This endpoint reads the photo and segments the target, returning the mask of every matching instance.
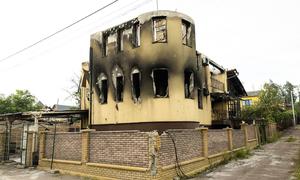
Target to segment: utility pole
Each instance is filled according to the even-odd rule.
[[[291,101],[292,105],[293,119],[293,123],[295,127],[296,124],[295,113],[294,106],[293,93],[293,91],[291,91]]]

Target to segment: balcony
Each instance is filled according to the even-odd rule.
[[[225,87],[224,83],[223,83],[220,81],[212,77],[211,78],[211,82],[212,92],[218,92],[222,91],[220,92],[225,92]]]

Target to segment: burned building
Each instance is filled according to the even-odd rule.
[[[90,110],[90,118],[82,122],[82,127],[88,127],[99,130],[126,130],[130,129],[147,130],[159,130],[179,128],[195,128],[201,125],[211,125],[212,115],[211,93],[218,89],[219,94],[226,92],[227,86],[226,72],[222,68],[219,74],[212,75],[204,56],[196,51],[195,34],[195,28],[193,20],[189,17],[183,14],[171,11],[155,11],[143,14],[125,23],[91,35],[90,50],[90,63],[83,63],[83,73],[81,81],[81,108]]]

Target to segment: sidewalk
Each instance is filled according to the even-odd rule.
[[[284,180],[293,179],[292,174],[294,171],[294,159],[297,159],[300,149],[300,128],[299,124],[296,128],[292,128],[285,132],[282,138],[277,142],[265,145],[260,149],[254,150],[249,158],[230,162],[230,163],[218,167],[211,172],[205,173],[193,179],[194,180],[246,180]],[[296,141],[292,142],[286,142],[290,135],[296,138]]]

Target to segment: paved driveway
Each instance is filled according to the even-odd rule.
[[[15,163],[7,163],[3,165],[0,165],[0,180],[76,180],[85,179],[83,178],[77,177],[64,175],[56,174],[52,174],[45,171],[41,171],[36,169],[28,168],[24,169],[20,169],[16,168]]]
[[[274,143],[268,144],[262,147],[262,149],[258,149],[254,151],[252,156],[247,159],[244,159],[230,162],[230,163],[218,167],[211,172],[203,174],[196,178],[192,178],[195,180],[201,179],[202,180],[284,180],[293,179],[292,174],[294,170],[294,159],[298,159],[298,154],[300,150],[300,126],[295,127],[297,128],[293,128],[284,133],[283,137],[278,141]],[[296,141],[292,142],[287,142],[287,139],[291,136],[296,137]]]

